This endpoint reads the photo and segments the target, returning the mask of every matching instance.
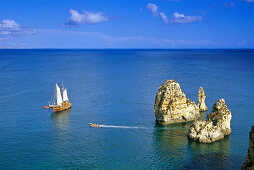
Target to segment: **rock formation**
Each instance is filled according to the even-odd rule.
[[[200,87],[198,94],[198,106],[200,111],[207,111],[208,109],[205,103],[205,99],[206,97],[203,87]]]
[[[249,144],[248,153],[245,161],[242,166],[242,169],[245,170],[254,170],[254,127],[253,125],[249,135]]]
[[[200,116],[199,110],[195,103],[195,102],[189,100],[181,89],[179,83],[178,83],[174,80],[167,80],[159,89],[156,96],[154,108],[156,119],[159,123],[174,123],[190,121]]]
[[[224,138],[225,135],[230,135],[231,133],[230,122],[232,117],[231,113],[227,107],[224,99],[220,99],[214,104],[212,112],[208,115],[207,116],[208,121],[206,121],[199,119],[195,121],[194,122],[190,127],[188,134],[188,137],[193,140],[196,141],[204,143],[209,143]]]

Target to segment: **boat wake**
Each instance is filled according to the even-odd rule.
[[[99,127],[106,128],[119,128],[132,129],[148,129],[145,127],[131,126],[122,126],[108,125],[101,125],[100,123]]]
[[[3,70],[9,67],[15,63],[13,62],[10,63],[0,67],[0,70]]]
[[[7,95],[4,95],[0,96],[0,98],[14,97],[22,94],[32,92],[31,90],[23,90],[16,93]]]

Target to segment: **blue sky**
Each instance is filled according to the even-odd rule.
[[[148,1],[134,0],[0,0],[0,48],[254,48],[254,0],[152,0]]]

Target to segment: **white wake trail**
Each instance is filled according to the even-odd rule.
[[[108,125],[99,125],[99,127],[108,128],[120,128],[133,129],[148,129],[144,127],[130,126],[122,126]]]

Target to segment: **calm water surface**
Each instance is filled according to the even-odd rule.
[[[240,169],[247,153],[249,139],[248,134],[254,121],[254,50],[0,50],[0,169],[131,169]],[[200,144],[188,141],[186,136],[190,123],[163,126],[156,124],[153,109],[154,101],[158,87],[168,79],[173,79],[177,80],[188,97],[197,102],[198,90],[200,86],[204,87],[207,97],[206,103],[209,110],[203,117],[210,112],[213,104],[220,98],[225,98],[227,104],[232,113],[232,119],[231,124],[232,134],[221,141],[210,144]],[[70,110],[55,114],[50,110],[45,110],[41,107],[47,104],[53,94],[55,81],[61,84],[62,80],[68,89],[70,99],[74,106]],[[88,122],[94,122],[107,126],[100,128],[90,128]]]

